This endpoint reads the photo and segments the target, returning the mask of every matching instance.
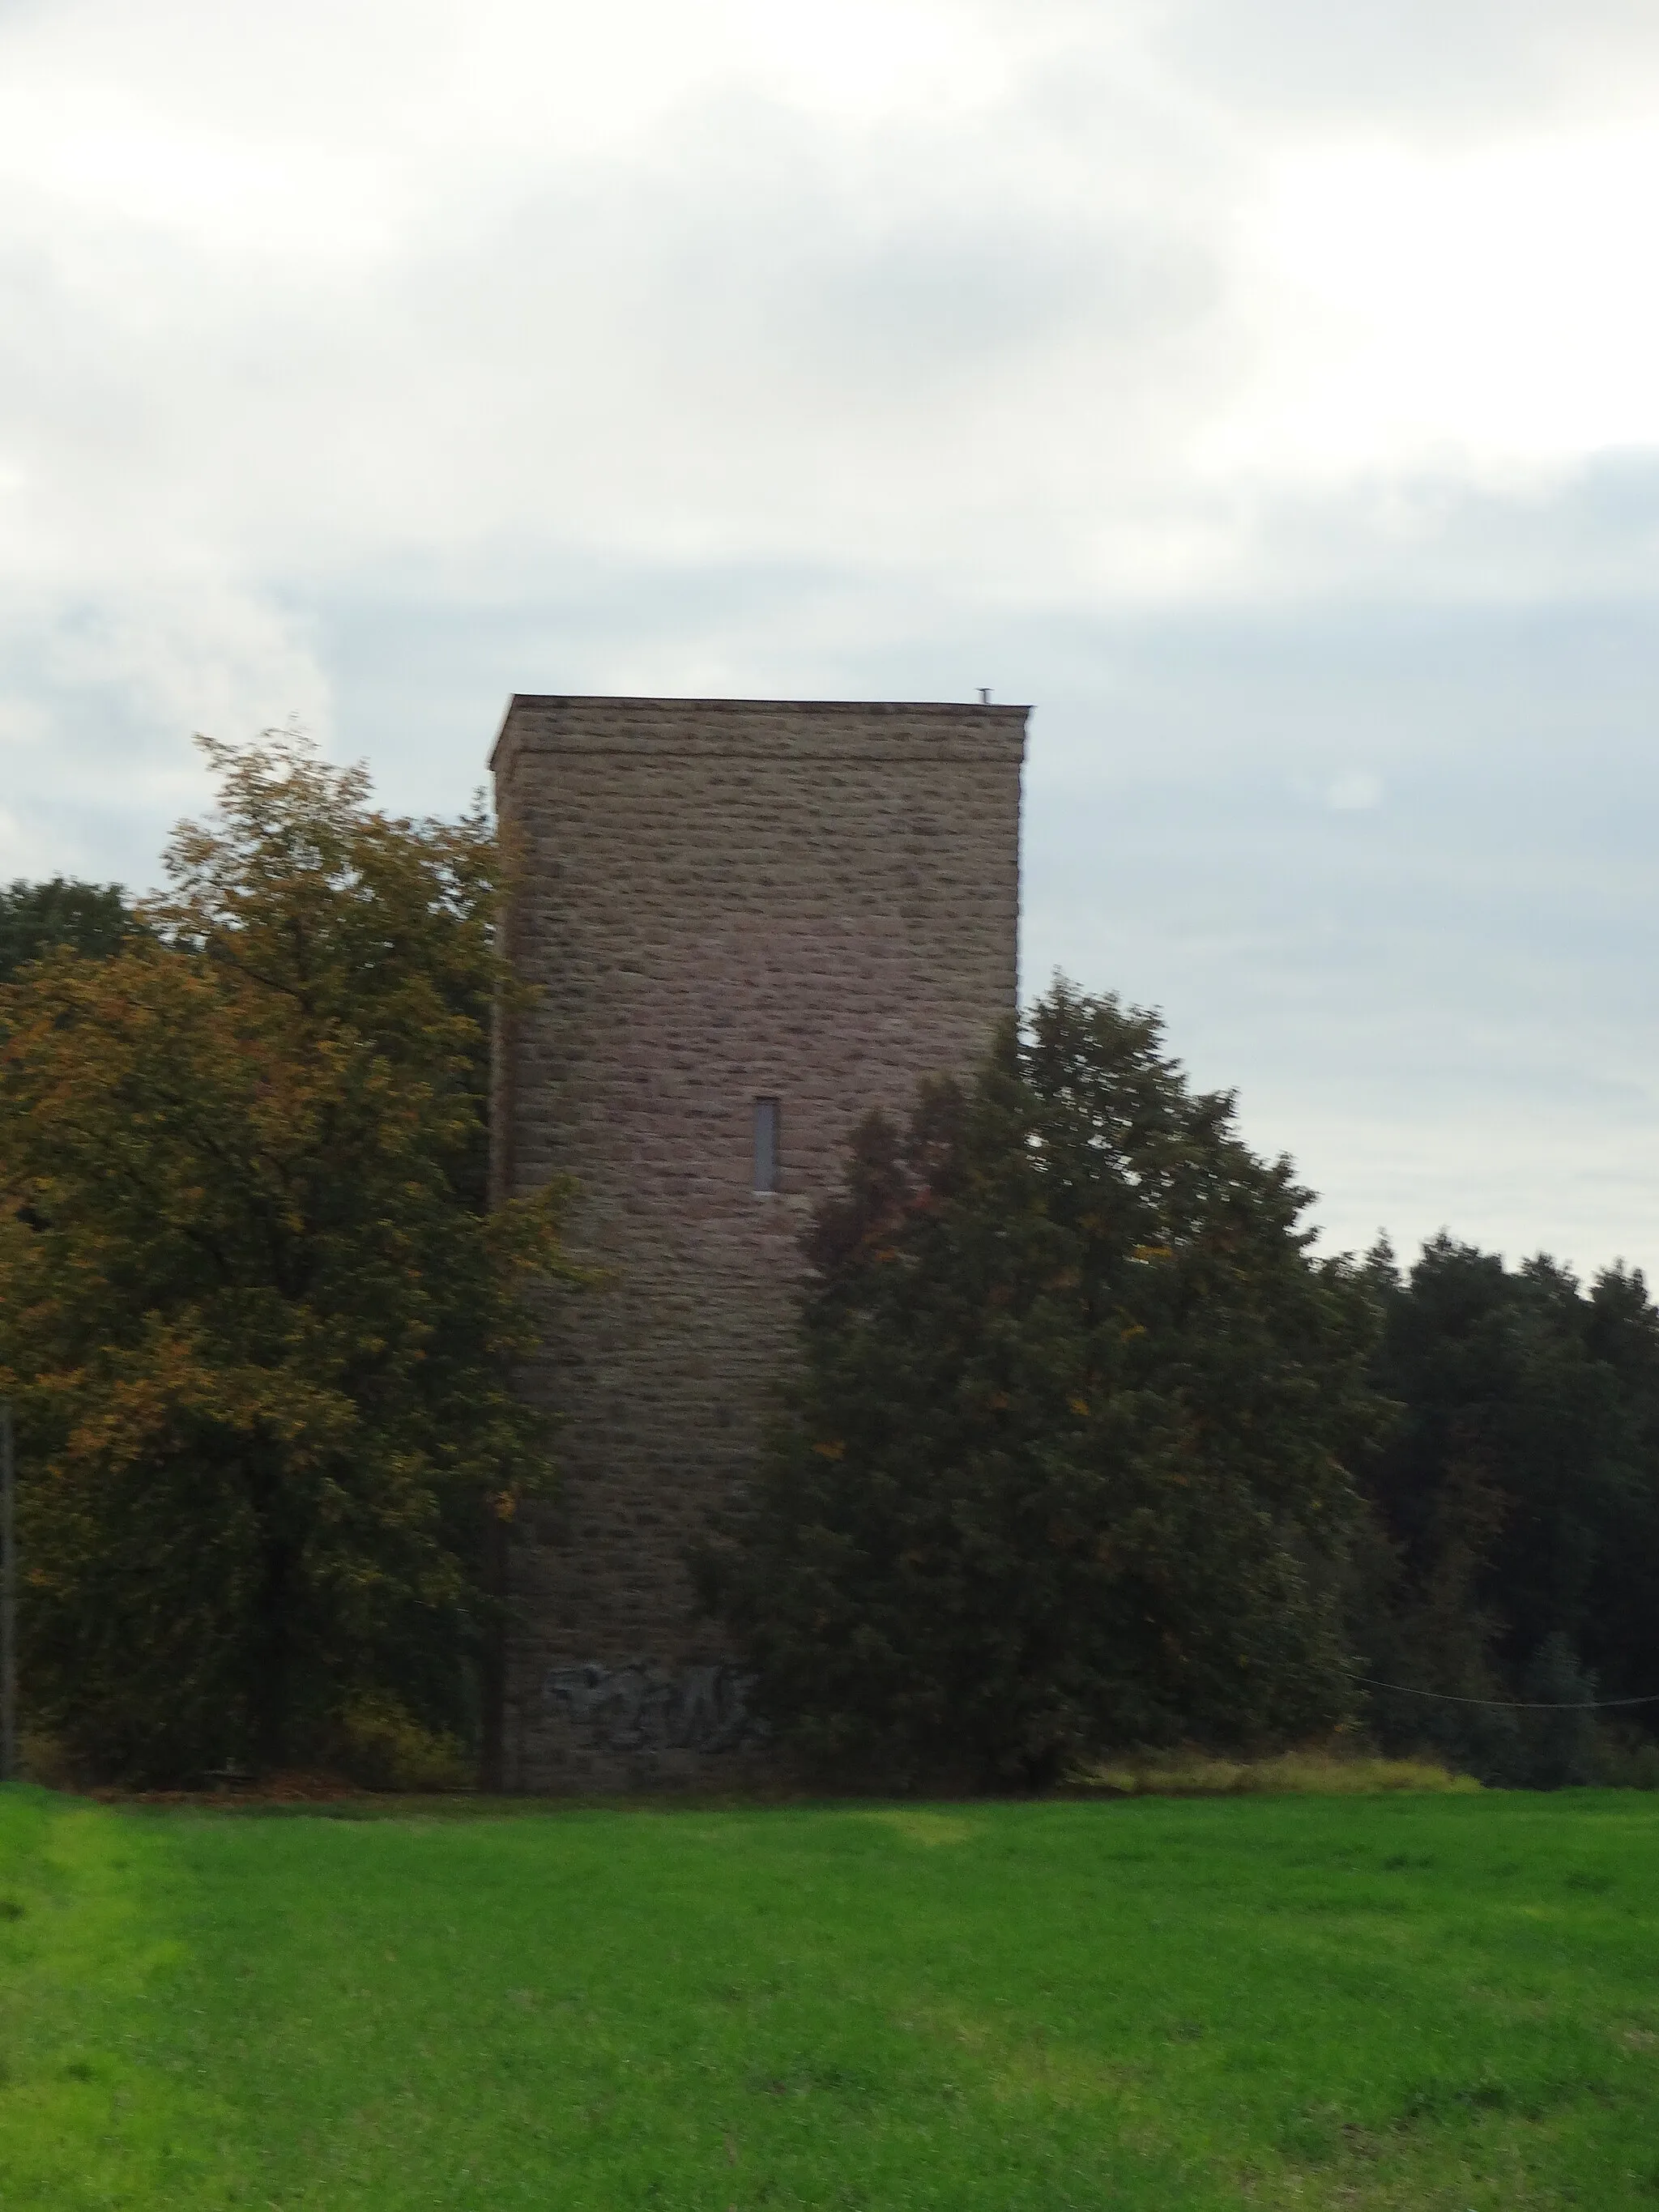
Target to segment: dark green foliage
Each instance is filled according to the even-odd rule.
[[[1056,986],[1018,1036],[1011,1027],[974,1087],[927,1090],[904,1139],[877,1118],[855,1138],[845,1195],[822,1208],[811,1236],[801,1376],[769,1465],[702,1566],[708,1599],[730,1622],[759,1674],[762,1704],[787,1742],[809,1758],[913,1777],[953,1773],[988,1784],[1048,1781],[1073,1759],[1112,1743],[1283,1738],[1331,1724],[1346,1705],[1338,1599],[1354,1504],[1348,1465],[1374,1437],[1383,1411],[1365,1381],[1376,1308],[1357,1270],[1310,1261],[1297,1220],[1307,1200],[1285,1162],[1263,1163],[1237,1139],[1229,1097],[1194,1093],[1162,1049],[1156,1018]]]
[[[1521,1688],[1527,1705],[1518,1720],[1525,1779],[1531,1786],[1546,1789],[1588,1785],[1596,1779],[1596,1735],[1594,1712],[1585,1709],[1598,1697],[1597,1678],[1581,1665],[1568,1638],[1558,1630],[1545,1639],[1522,1674]],[[1558,1705],[1557,1711],[1536,1710],[1540,1705]]]
[[[95,884],[56,877],[41,884],[18,880],[0,891],[0,985],[11,981],[19,970],[56,946],[66,946],[91,957],[112,954],[138,927],[121,886]]]
[[[1372,1273],[1386,1318],[1376,1371],[1379,1388],[1402,1405],[1402,1419],[1365,1476],[1382,1536],[1358,1641],[1371,1673],[1417,1687],[1493,1700],[1595,1695],[1632,1698],[1659,1689],[1659,1319],[1639,1273],[1614,1269],[1600,1274],[1586,1292],[1567,1271],[1544,1256],[1508,1271],[1498,1258],[1440,1237],[1402,1281],[1385,1252],[1373,1256]],[[1559,1781],[1581,1773],[1589,1753],[1525,1717],[1377,1695],[1373,1716],[1386,1741],[1434,1742],[1495,1779]]]

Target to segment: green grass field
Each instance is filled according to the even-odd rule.
[[[515,2209],[903,2208],[1332,2207],[1499,2208],[1659,2205],[1659,1801],[1607,1795],[1227,1799],[350,1819],[107,1809],[20,1787],[0,1792],[0,2206],[211,2208]]]

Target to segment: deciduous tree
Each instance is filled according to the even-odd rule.
[[[170,1778],[236,1759],[279,1765],[349,1748],[355,1713],[401,1713],[430,1729],[463,1727],[489,1637],[484,1529],[544,1477],[547,1443],[511,1389],[507,1367],[535,1326],[526,1287],[568,1275],[556,1237],[557,1197],[485,1211],[487,1032],[493,995],[506,986],[494,933],[501,861],[484,820],[409,822],[374,810],[363,773],[328,765],[302,738],[279,732],[247,749],[207,746],[221,792],[216,817],[178,830],[167,858],[169,891],[141,908],[146,930],[100,959],[52,951],[0,994],[0,1375],[22,1413],[26,1656],[32,1705],[100,1771]]]
[[[1376,1309],[1357,1270],[1311,1259],[1297,1219],[1307,1200],[1285,1161],[1261,1161],[1239,1139],[1230,1097],[1194,1091],[1164,1051],[1157,1018],[1059,985],[1000,1043],[975,1084],[927,1090],[904,1137],[878,1118],[857,1133],[843,1194],[821,1210],[811,1234],[799,1370],[773,1455],[701,1565],[708,1601],[727,1619],[757,1672],[760,1701],[785,1740],[806,1755],[897,1775],[962,1775],[988,1783],[1042,1782],[1103,1746],[1193,1736],[1248,1742],[1321,1729],[1346,1711],[1340,1595],[1354,1497],[1350,1469],[1385,1417],[1365,1378]]]

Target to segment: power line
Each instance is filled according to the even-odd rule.
[[[1349,1680],[1373,1688],[1443,1702],[1450,1702],[1498,1710],[1555,1711],[1602,1710],[1659,1704],[1659,1693],[1632,1698],[1584,1701],[1525,1701],[1499,1700],[1443,1693],[1355,1675]]]

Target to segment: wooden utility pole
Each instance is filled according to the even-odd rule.
[[[16,1611],[17,1587],[15,1448],[10,1401],[0,1400],[0,1782],[16,1779],[18,1770]]]

